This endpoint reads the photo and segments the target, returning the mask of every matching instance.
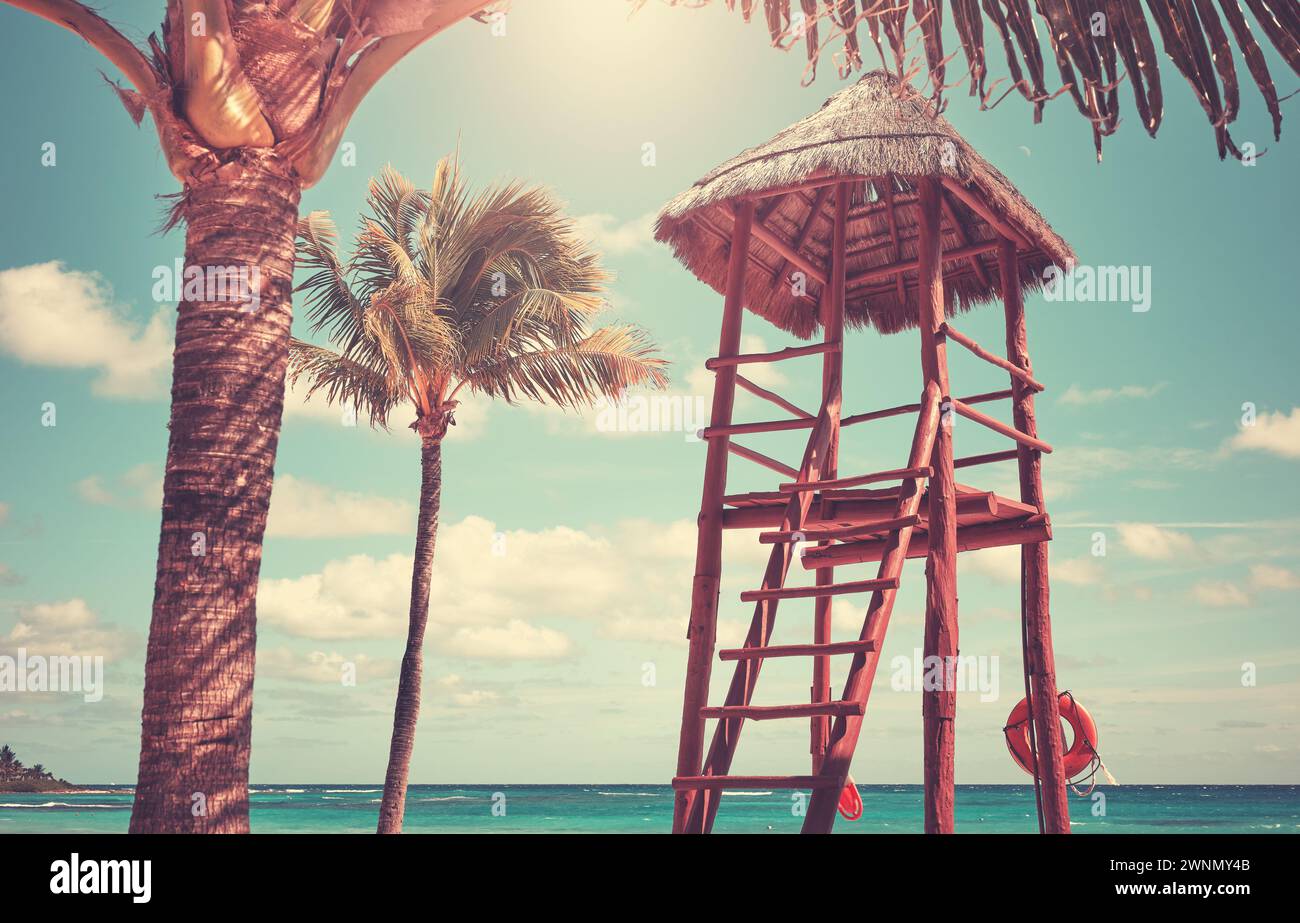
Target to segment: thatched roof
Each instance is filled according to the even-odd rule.
[[[1025,287],[1038,288],[1047,265],[1072,266],[1076,259],[1070,247],[999,171],[977,154],[912,87],[879,70],[832,96],[819,111],[721,165],[663,207],[655,233],[695,275],[718,291],[724,292],[735,201],[827,176],[858,177],[853,183],[847,230],[846,322],[890,333],[915,326],[918,310],[914,269],[854,283],[854,278],[872,270],[916,261],[918,231],[914,180],[925,176],[950,179],[1025,239],[1020,252],[1020,276]],[[804,292],[791,282],[792,267],[771,244],[752,239],[745,305],[798,337],[809,338],[818,328],[819,283],[807,278]],[[828,185],[759,198],[755,219],[829,278],[832,217]],[[943,265],[948,314],[1000,297],[996,249]],[[952,189],[945,191],[942,243],[945,253],[1001,236]]]

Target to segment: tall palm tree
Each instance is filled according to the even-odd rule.
[[[351,261],[345,264],[336,251],[336,232],[327,215],[315,212],[300,224],[300,261],[315,273],[302,285],[314,331],[326,330],[337,352],[295,339],[290,345],[290,380],[305,378],[332,403],[345,406],[386,429],[397,407],[410,405],[421,442],[422,475],[406,648],[402,663],[378,833],[400,833],[420,700],[423,647],[442,485],[441,446],[463,391],[512,402],[519,398],[576,408],[635,385],[665,386],[664,366],[644,332],[633,326],[607,326],[588,332],[588,322],[605,307],[602,293],[609,276],[546,191],[513,183],[469,195],[453,158],[439,162],[431,190],[424,192],[388,168],[369,186],[368,207]]]
[[[257,581],[281,417],[290,323],[294,236],[300,192],[322,178],[355,111],[372,88],[406,53],[465,18],[489,19],[501,4],[486,0],[166,0],[163,25],[143,50],[86,5],[74,0],[0,0],[76,33],[106,58],[130,84],[116,89],[133,120],[151,115],[165,160],[181,187],[172,218],[186,224],[185,264],[203,267],[249,266],[259,270],[258,310],[224,300],[181,300],[178,309],[170,428],[153,610],[146,661],[140,768],[130,829],[137,832],[246,832]],[[1064,86],[1101,135],[1117,125],[1116,80],[1129,80],[1146,130],[1155,133],[1162,107],[1157,56],[1141,0],[1036,0]],[[1149,0],[1150,12],[1168,55],[1192,84],[1224,150],[1240,97],[1227,34],[1210,0]],[[791,0],[762,0],[774,45],[789,45],[802,35],[813,63],[829,43],[817,37],[820,19],[844,39],[843,68],[861,65],[856,26],[865,24],[878,48],[883,33],[900,71],[906,66],[909,4],[896,0],[803,0],[793,15]],[[1300,73],[1300,19],[1293,0],[1219,0],[1224,19],[1279,128],[1278,94],[1240,3],[1244,2],[1284,61]],[[1039,110],[1050,96],[1030,0],[983,0],[981,5],[1006,52],[1012,83]],[[973,0],[953,0],[952,9],[972,84],[986,101],[984,21]],[[924,43],[924,72],[934,86],[943,86],[947,61],[941,42],[942,0],[911,0]],[[1104,8],[1110,25],[1098,35],[1090,14]],[[747,17],[758,2],[740,0]]]
[[[255,638],[255,599],[282,412],[290,327],[295,237],[301,191],[319,180],[332,160],[351,117],[370,90],[409,51],[463,19],[491,16],[492,0],[166,0],[160,34],[151,34],[143,50],[83,3],[72,0],[0,0],[77,33],[109,60],[131,84],[116,91],[137,123],[150,114],[167,164],[180,185],[171,219],[186,225],[185,266],[245,269],[256,286],[256,299],[232,299],[214,290],[180,300],[176,324],[171,416],[152,618],[147,649],[139,774],[130,828],[134,832],[247,832],[248,782]]]
[[[0,747],[0,770],[11,770],[16,762],[16,753],[6,744]]]

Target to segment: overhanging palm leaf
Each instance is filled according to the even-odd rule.
[[[1275,140],[1280,137],[1280,99],[1262,50],[1243,11],[1243,2],[1275,50],[1293,71],[1300,75],[1300,6],[1293,0],[1216,0],[1147,0],[1147,15],[1140,0],[1033,0],[1006,0],[951,0],[948,4],[966,65],[964,74],[952,84],[945,84],[952,53],[945,54],[943,42],[944,0],[801,0],[797,10],[789,0],[761,0],[773,45],[787,49],[803,38],[811,77],[823,53],[834,41],[843,41],[833,58],[842,76],[863,66],[857,28],[864,24],[883,66],[908,79],[923,69],[939,107],[943,90],[968,78],[971,95],[978,94],[982,108],[997,104],[1013,88],[1032,104],[1037,122],[1047,101],[1068,92],[1080,113],[1091,122],[1099,158],[1103,137],[1114,132],[1120,121],[1119,84],[1129,82],[1142,124],[1154,138],[1163,116],[1163,94],[1153,32],[1158,33],[1165,54],[1190,83],[1213,128],[1219,155],[1242,156],[1226,128],[1238,115],[1240,92],[1230,33],[1271,116]],[[1011,87],[999,95],[1000,79],[989,83],[985,43],[985,17],[1002,43]],[[1060,77],[1060,88],[1050,89],[1038,35],[1038,20],[1042,20]],[[748,22],[757,0],[741,0],[742,15]],[[921,49],[909,46],[916,31]],[[690,0],[697,7],[710,0]],[[647,0],[630,0],[638,8]],[[663,0],[675,6],[683,0]],[[886,61],[885,44],[893,61]],[[731,10],[736,0],[725,0]]]

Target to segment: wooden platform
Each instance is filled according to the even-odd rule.
[[[819,527],[860,528],[880,524],[881,537],[866,536],[820,548],[805,546],[801,561],[805,569],[842,564],[879,561],[886,548],[885,534],[891,526],[898,494],[898,488],[830,490],[815,494],[807,525]],[[1051,541],[1050,519],[1030,505],[969,486],[957,484],[958,551]],[[780,529],[790,494],[774,491],[724,496],[723,529]],[[919,520],[908,548],[908,558],[925,557],[929,549],[927,529],[928,498],[923,495],[919,510]]]

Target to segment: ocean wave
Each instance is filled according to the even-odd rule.
[[[450,801],[473,800],[481,800],[472,796],[452,795],[453,796],[432,797],[413,799],[418,802],[437,802]]]
[[[724,791],[721,793],[725,796],[769,796],[774,793],[771,791]]]
[[[91,809],[95,808],[106,809],[122,808],[126,805],[118,804],[80,803],[56,802],[46,802],[41,804],[25,803],[0,803],[0,808],[62,808]]]
[[[326,789],[325,793],[342,794],[370,794],[382,792],[382,789]]]
[[[620,796],[651,797],[658,797],[666,794],[661,792],[613,792],[597,791],[596,794],[603,796],[611,796],[616,797]]]

